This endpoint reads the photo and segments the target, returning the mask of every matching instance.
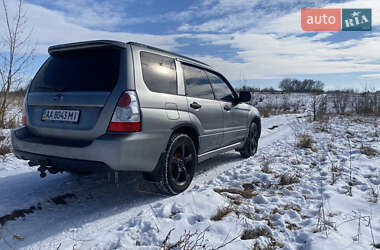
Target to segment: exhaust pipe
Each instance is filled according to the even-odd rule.
[[[45,178],[46,176],[46,170],[48,170],[48,168],[42,165],[38,168],[38,171],[40,171],[40,176],[41,178]]]
[[[28,163],[28,164],[30,167],[39,166],[37,170],[38,171],[40,172],[40,176],[41,178],[45,178],[47,174],[46,173],[47,170],[50,174],[56,174],[63,171],[55,167],[47,167],[47,165],[48,163],[44,161],[34,161],[30,160]]]

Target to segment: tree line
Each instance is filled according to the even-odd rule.
[[[295,79],[286,78],[281,81],[279,85],[279,89],[286,92],[305,93],[314,93],[323,92],[324,90],[324,83],[318,80],[306,79],[302,81]]]
[[[281,80],[278,86],[277,90],[272,87],[262,89],[248,86],[244,85],[242,87],[236,88],[237,91],[241,91],[262,92],[269,92],[273,93],[278,92],[282,92],[305,93],[319,93],[324,92],[324,83],[318,80],[308,79],[301,80],[288,78],[284,78],[286,79]]]

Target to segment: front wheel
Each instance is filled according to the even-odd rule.
[[[259,131],[257,126],[256,123],[253,122],[250,127],[248,136],[247,137],[245,141],[245,143],[242,149],[238,150],[240,151],[240,155],[244,158],[248,158],[256,154],[258,147]]]
[[[175,134],[170,137],[165,156],[161,163],[161,172],[159,177],[159,181],[156,185],[160,192],[171,195],[175,195],[180,193],[187,189],[191,182],[193,178],[196,166],[197,166],[197,155],[196,150],[194,144],[192,140],[188,135],[184,134]]]

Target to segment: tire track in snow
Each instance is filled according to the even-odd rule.
[[[62,207],[47,206],[43,211],[38,211],[30,216],[26,216],[24,220],[19,220],[11,223],[9,227],[13,231],[21,235],[27,236],[23,242],[19,242],[17,247],[27,247],[41,241],[63,241],[67,240],[68,235],[73,234],[77,236],[82,235],[86,239],[96,232],[100,227],[104,231],[113,228],[123,221],[133,217],[142,210],[150,209],[151,204],[167,199],[172,199],[172,197],[164,197],[151,193],[143,193],[138,190],[141,179],[137,178],[130,183],[122,183],[118,188],[114,185],[108,184],[99,177],[87,177],[77,181],[69,175],[55,176],[50,180],[41,180],[38,176],[24,183],[21,178],[28,178],[33,175],[29,173],[16,179],[19,185],[13,195],[23,190],[33,197],[36,202],[47,195],[45,190],[50,190],[49,195],[53,196],[68,192],[74,193],[79,199],[74,202],[70,202]],[[189,189],[191,189],[196,185],[200,186],[204,183],[212,180],[219,175],[228,170],[253,159],[242,159],[239,153],[232,151],[220,155],[201,163],[192,184]],[[296,115],[283,115],[262,119],[262,136],[260,140],[258,154],[262,153],[260,149],[292,134],[290,124],[296,121]],[[275,125],[279,125],[280,129],[268,130]],[[13,185],[8,179],[7,184]],[[71,231],[75,229],[75,234]]]

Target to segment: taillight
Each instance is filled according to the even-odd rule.
[[[140,111],[138,102],[136,92],[132,91],[125,91],[121,96],[116,107],[111,121],[108,128],[108,131],[115,132],[136,132],[141,131]]]

